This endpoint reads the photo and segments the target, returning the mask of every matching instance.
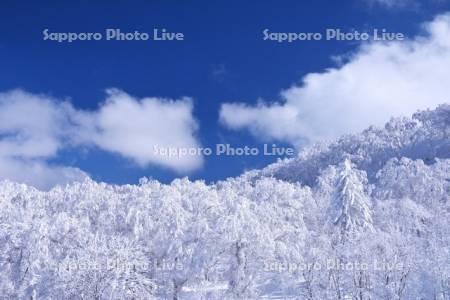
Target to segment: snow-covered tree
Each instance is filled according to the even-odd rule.
[[[333,201],[332,201],[336,211],[336,216],[334,220],[334,225],[338,227],[342,235],[346,235],[362,229],[366,229],[373,230],[373,224],[370,198],[366,194],[364,185],[367,181],[365,173],[354,168],[349,159],[345,159],[343,163],[339,166],[338,171],[339,171]]]
[[[450,299],[450,154],[449,150],[450,106],[444,105],[435,110],[418,113],[412,118],[393,119],[383,128],[372,127],[360,134],[348,135],[330,143],[323,143],[306,149],[297,158],[278,162],[261,171],[254,171],[213,184],[185,179],[178,179],[169,184],[145,179],[137,185],[112,185],[88,179],[44,192],[23,184],[0,181],[0,299],[245,299],[260,298],[341,299]]]

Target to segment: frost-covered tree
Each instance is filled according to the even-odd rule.
[[[338,227],[342,235],[346,235],[362,229],[366,229],[373,230],[373,224],[370,198],[366,194],[364,185],[367,181],[365,173],[354,168],[349,160],[345,159],[338,169],[338,177],[334,194],[333,202],[336,212],[336,216],[334,220],[334,225]]]
[[[360,134],[345,136],[334,142],[316,145],[302,152],[297,159],[281,161],[261,171],[254,171],[213,184],[185,179],[178,179],[169,184],[143,178],[138,185],[112,185],[88,179],[44,192],[22,184],[0,181],[0,299],[242,299],[265,298],[322,299],[450,299],[450,198],[449,105],[444,105],[435,110],[418,113],[412,118],[393,119],[383,128],[370,128]]]

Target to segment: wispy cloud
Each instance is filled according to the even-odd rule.
[[[392,10],[418,10],[425,5],[439,5],[449,1],[447,0],[361,0],[370,7],[378,7],[387,9]]]
[[[370,7],[377,6],[385,7],[389,9],[406,8],[415,8],[418,4],[419,3],[415,0],[364,0]]]

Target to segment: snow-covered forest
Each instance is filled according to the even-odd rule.
[[[280,161],[261,170],[247,172],[240,176],[212,184],[180,178],[167,185],[144,178],[136,185],[111,185],[88,180],[43,192],[27,185],[4,181],[0,183],[0,299],[7,299],[292,299],[450,299],[450,105],[442,105],[433,110],[419,112],[410,118],[393,119],[382,128],[369,128],[362,133],[344,136],[335,141],[316,144],[301,152],[297,158]]]

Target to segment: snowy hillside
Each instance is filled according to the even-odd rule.
[[[256,298],[299,299],[450,299],[450,105],[442,105],[435,110],[418,112],[411,118],[393,119],[383,128],[370,128],[359,134],[345,136],[334,142],[318,144],[302,152],[297,158],[279,162],[259,171],[248,172],[239,177],[209,185],[203,182],[178,179],[167,185],[144,179],[137,185],[115,186],[88,180],[43,192],[26,185],[4,181],[0,183],[0,299],[252,299]]]
[[[384,167],[387,161],[393,158],[400,158],[405,157],[414,160],[421,159],[428,165],[433,164],[436,159],[450,159],[450,105],[446,104],[432,110],[418,112],[410,118],[394,118],[382,128],[370,127],[360,134],[346,135],[335,141],[319,143],[299,154],[299,158],[286,160],[269,166],[261,172],[264,176],[272,175],[280,179],[292,181],[298,181],[310,186],[314,186],[321,170],[330,165],[338,165],[344,157],[348,157],[360,169],[365,171],[371,181],[375,180],[377,172]]]

